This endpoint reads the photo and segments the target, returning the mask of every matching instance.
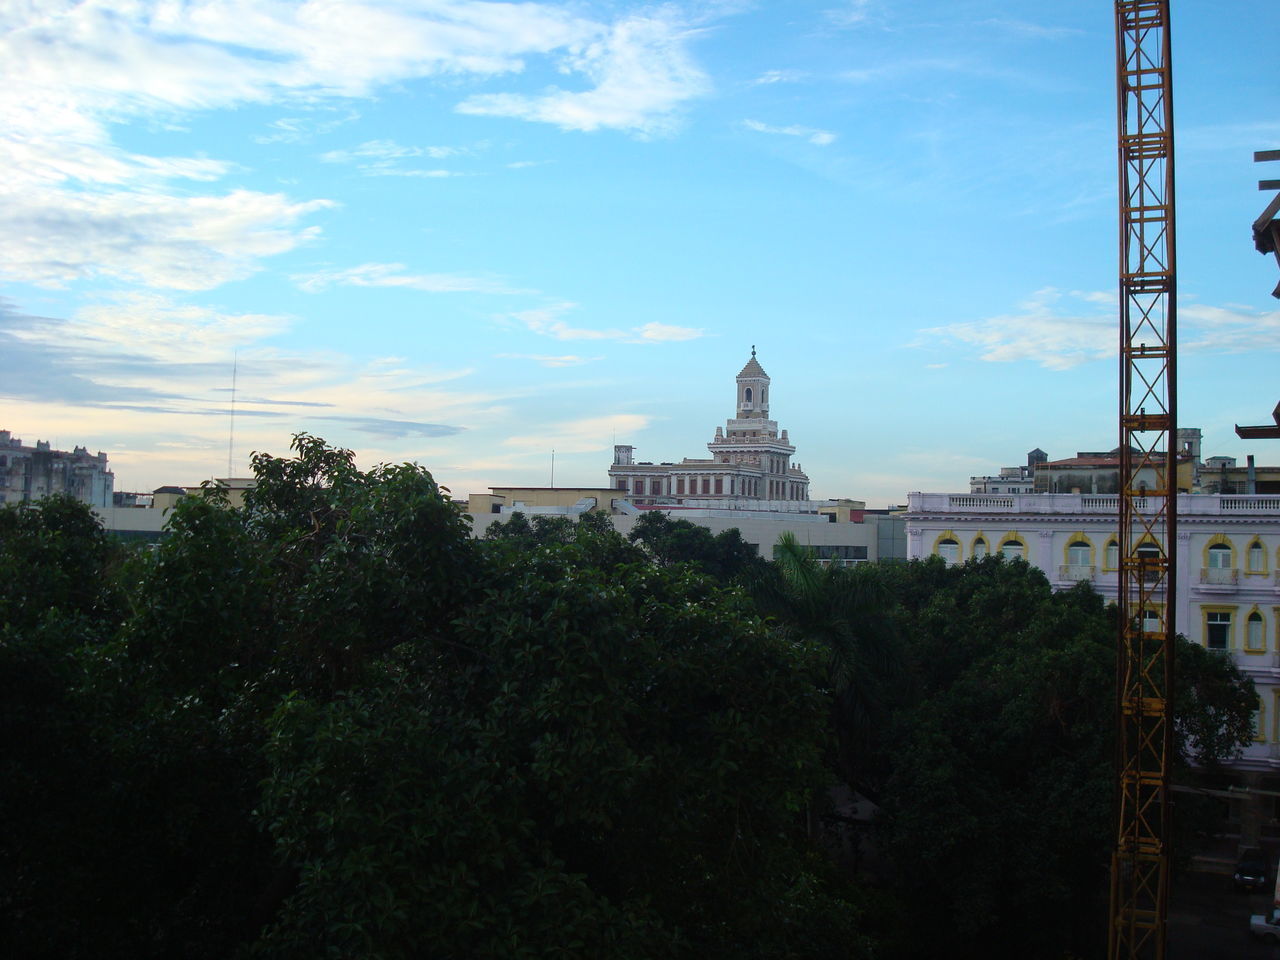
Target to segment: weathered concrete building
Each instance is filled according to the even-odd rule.
[[[95,507],[111,507],[113,498],[114,476],[109,468],[107,455],[100,451],[95,455],[79,445],[70,452],[52,449],[50,442],[38,440],[34,446],[27,446],[7,430],[0,430],[0,503],[16,503],[32,501],[54,494],[67,494]]]

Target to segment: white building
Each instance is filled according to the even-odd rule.
[[[37,441],[34,447],[25,445],[8,430],[0,430],[0,504],[27,502],[55,494],[67,494],[94,507],[111,507],[113,500],[114,474],[109,470],[107,454],[100,452],[93,456],[86,448],[77,446],[70,452],[52,449],[48,441]]]
[[[579,488],[528,488],[498,487],[485,494],[471,494],[467,508],[474,536],[482,536],[492,522],[507,522],[516,512],[531,516],[562,516],[572,519],[588,512],[604,513],[618,532],[627,536],[645,513],[655,511],[707,528],[713,535],[734,529],[766,559],[771,559],[780,537],[788,532],[822,564],[849,565],[862,562],[905,558],[902,517],[882,510],[867,510],[863,501],[841,500],[808,503],[816,509],[803,512],[761,509],[741,509],[709,500],[705,506],[635,505],[615,490]]]
[[[733,528],[765,558],[771,558],[779,537],[790,532],[820,563],[841,565],[905,557],[902,517],[883,510],[867,510],[862,500],[809,500],[809,478],[792,459],[795,452],[787,433],[768,417],[771,380],[758,361],[753,347],[751,357],[736,378],[735,416],[717,429],[708,447],[710,458],[661,463],[634,462],[632,445],[617,445],[607,487],[492,487],[487,494],[471,494],[467,506],[476,537],[482,535],[490,523],[518,514],[574,517],[590,511],[607,514],[616,530],[626,535],[645,512],[657,510],[699,525],[716,534]]]
[[[974,494],[999,493],[1010,494],[1035,492],[1035,471],[1038,465],[1047,461],[1047,454],[1038,448],[1028,453],[1026,465],[1002,467],[998,475],[990,476],[970,476],[970,492]]]
[[[1174,622],[1177,631],[1208,648],[1230,656],[1256,684],[1259,695],[1255,741],[1233,765],[1237,788],[1254,801],[1235,804],[1243,839],[1255,840],[1261,835],[1280,836],[1280,809],[1270,791],[1280,791],[1280,495],[1179,494],[1177,500],[1178,527],[1174,552],[1177,574]],[[995,552],[1022,558],[1041,569],[1056,588],[1066,588],[1081,580],[1089,581],[1107,599],[1117,598],[1119,496],[1115,495],[1067,494],[999,495],[911,493],[907,514],[907,552],[910,559],[938,555],[953,564]]]
[[[725,427],[716,427],[713,440],[708,443],[710,458],[657,463],[634,461],[634,446],[622,444],[614,447],[614,461],[608,470],[611,488],[626,492],[628,499],[635,504],[678,505],[717,501],[746,509],[803,510],[799,505],[809,500],[809,477],[792,461],[795,451],[784,428],[780,433],[777,422],[768,418],[770,379],[758,361],[753,347],[751,357],[736,378],[736,400],[733,418],[728,419]]]

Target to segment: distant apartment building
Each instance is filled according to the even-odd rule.
[[[998,475],[970,477],[970,492],[974,494],[1010,494],[1034,492],[1034,477],[1037,466],[1046,462],[1048,458],[1046,452],[1038,448],[1028,452],[1026,465],[1002,467]]]
[[[1254,844],[1263,838],[1280,840],[1280,491],[1263,487],[1280,469],[1259,467],[1237,468],[1233,458],[1213,457],[1199,463],[1199,430],[1180,431],[1176,540],[1170,547],[1176,560],[1175,625],[1178,631],[1207,649],[1229,657],[1254,681],[1258,694],[1255,737],[1225,776],[1231,818],[1238,822],[1242,842]],[[1083,581],[1091,583],[1107,600],[1116,600],[1119,562],[1118,466],[1112,453],[1086,454],[1060,461],[1047,461],[1035,471],[1038,493],[910,493],[906,519],[908,556],[913,559],[937,556],[953,564],[998,553],[1008,558],[1020,558],[1039,568],[1057,590]],[[1166,601],[1156,594],[1150,607],[1153,619]],[[1186,492],[1208,488],[1216,492]]]
[[[95,507],[103,508],[112,506],[114,479],[105,453],[90,454],[86,448],[77,446],[70,452],[52,449],[50,442],[38,440],[34,446],[27,446],[7,430],[0,430],[0,504],[28,502],[55,494],[66,494]]]

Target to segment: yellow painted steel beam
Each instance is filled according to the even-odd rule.
[[[1116,835],[1112,860],[1108,955],[1111,960],[1159,960],[1164,957],[1169,870],[1172,665],[1176,571],[1176,309],[1172,102],[1168,0],[1115,0],[1120,246],[1120,371],[1119,424],[1121,459],[1118,592],[1119,616],[1116,688]]]

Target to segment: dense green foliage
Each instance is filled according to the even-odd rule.
[[[104,535],[84,506],[61,499],[0,511],[0,823],[0,951],[9,956],[62,958],[757,957],[1059,956],[1090,953],[1109,838],[1113,613],[1086,587],[1056,596],[1036,570],[996,558],[952,568],[938,562],[822,569],[793,542],[767,564],[741,539],[651,512],[624,538],[603,518],[512,517],[471,540],[464,517],[425,471],[407,464],[357,471],[350,454],[301,435],[293,458],[254,457],[257,485],[239,511],[210,496],[185,498],[158,548],[130,553]],[[1253,690],[1229,662],[1188,644],[1180,650],[1179,749],[1184,760],[1211,765],[1248,739]],[[846,781],[881,805],[870,875],[841,874],[812,839],[828,786]]]
[[[358,472],[347,454],[301,436],[294,459],[254,458],[258,484],[241,511],[200,496],[182,501],[159,548],[122,565],[84,508],[60,502],[4,512],[3,570],[15,574],[5,597],[6,737],[43,739],[7,758],[0,874],[8,955],[30,957],[413,957],[420,956],[711,957],[860,956],[864,951],[845,886],[806,840],[806,804],[823,783],[824,699],[813,649],[764,627],[749,602],[686,565],[657,566],[621,537],[589,521],[566,537],[516,542],[470,540],[463,517],[423,470],[405,465]]]
[[[934,948],[951,956],[1045,958],[1095,955],[1101,948],[1112,825],[1115,614],[1087,584],[1055,594],[1042,573],[1024,563],[995,556],[949,568],[938,559],[885,568],[877,572],[897,601],[898,640],[908,682],[885,727],[881,831],[892,882],[903,898],[928,904],[933,924],[896,945],[904,958]],[[1250,740],[1254,689],[1229,659],[1210,654],[1180,637],[1177,658],[1181,692],[1177,744],[1179,756],[1213,764]]]

